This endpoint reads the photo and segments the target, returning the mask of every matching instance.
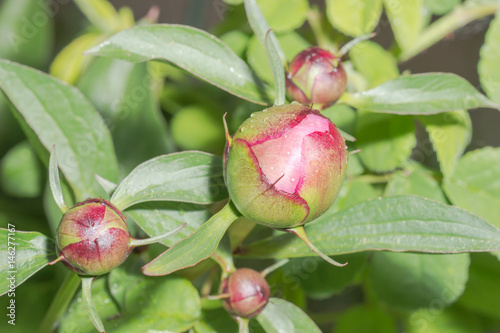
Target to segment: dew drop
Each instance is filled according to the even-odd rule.
[[[245,128],[243,127],[241,127],[240,130],[242,132],[244,132]]]
[[[249,116],[252,118],[256,115],[253,113]]]
[[[267,112],[267,109],[265,109],[261,112]]]
[[[289,156],[290,156],[291,152],[290,154],[290,150],[289,152],[288,150],[286,154]]]
[[[104,303],[106,304],[109,303],[109,299],[105,298],[107,299],[104,299]]]
[[[235,68],[231,67],[229,68],[230,72],[234,73],[234,69]]]
[[[116,283],[114,283],[113,286],[114,289],[118,288],[118,284]]]
[[[269,168],[272,170],[274,170],[274,167],[272,166]]]
[[[291,178],[290,180],[291,182],[295,182],[295,178]]]
[[[284,135],[284,138],[287,139],[288,137],[288,135]]]

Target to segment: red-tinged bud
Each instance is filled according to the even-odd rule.
[[[315,108],[322,109],[331,105],[342,95],[345,90],[346,84],[346,74],[339,58],[328,51],[317,47],[311,47],[299,53],[289,64],[286,76],[286,86],[288,95],[291,99],[307,105],[314,104]]]
[[[288,105],[276,106],[254,114],[243,123],[232,138],[228,137],[225,153],[225,178],[230,197],[240,212],[249,219],[274,228],[291,228],[302,225],[318,217],[330,207],[339,192],[345,173],[347,162],[347,152],[344,140],[332,122],[317,111],[296,103]]]
[[[246,268],[242,268],[229,275],[222,283],[222,294],[228,296],[222,301],[227,310],[240,317],[248,318],[255,316],[261,312],[267,304],[270,294],[270,289],[268,284],[262,275],[258,272],[254,270]]]
[[[64,214],[57,231],[57,245],[59,254],[63,256],[63,262],[71,269],[81,275],[88,275],[95,276],[105,274],[118,266],[126,259],[132,248],[130,244],[131,237],[123,215],[114,205],[104,199],[89,199],[71,208]]]

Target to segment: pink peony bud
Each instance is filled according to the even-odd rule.
[[[286,77],[286,84],[287,92],[290,98],[304,104],[314,104],[314,106],[322,109],[334,103],[344,92],[346,85],[346,74],[341,63],[340,59],[328,51],[317,47],[311,47],[299,53],[290,63]]]
[[[327,210],[335,200],[344,178],[347,161],[347,154],[345,142],[333,123],[317,111],[296,103],[288,105],[276,106],[254,114],[242,124],[233,137],[228,139],[225,151],[225,178],[231,200],[243,215],[261,224],[276,228],[290,228],[301,225],[316,218]]]
[[[118,266],[126,259],[132,248],[130,244],[131,237],[125,222],[125,218],[119,210],[108,201],[101,199],[89,199],[71,208],[64,214],[57,231],[57,245],[59,254],[63,256],[63,262],[71,269],[81,275],[88,275],[95,276],[105,274]]]
[[[255,316],[261,312],[267,304],[270,294],[269,285],[261,274],[254,270],[246,268],[237,269],[237,270],[226,278],[222,283],[222,293],[228,296],[223,303],[227,310],[241,317],[247,318]]]

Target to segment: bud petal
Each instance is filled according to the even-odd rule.
[[[267,304],[270,294],[269,285],[261,274],[254,270],[246,268],[242,268],[237,270],[222,282],[222,294],[227,294],[229,297],[224,300],[224,305],[228,311],[242,317],[247,318],[255,316],[261,312]]]
[[[346,74],[339,58],[328,51],[317,47],[312,47],[303,51],[296,56],[289,65],[286,80],[287,91],[290,98],[304,104],[313,104],[322,109],[332,104],[342,95],[345,90],[346,84]]]
[[[131,249],[130,244],[130,235],[124,217],[119,210],[106,200],[98,199],[90,199],[71,208],[64,214],[57,231],[57,246],[60,254],[64,256],[64,263],[71,269],[82,275],[101,275],[106,273],[118,266],[126,259]]]
[[[317,111],[296,103],[289,105],[276,106],[253,114],[251,118],[244,122],[227,145],[225,152],[225,177],[230,197],[238,209],[244,216],[262,224],[276,228],[290,228],[301,225],[321,215],[333,202],[339,190],[344,177],[347,160],[347,153],[344,140],[334,125]]]

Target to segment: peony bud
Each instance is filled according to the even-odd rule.
[[[261,274],[254,270],[246,268],[242,268],[229,275],[222,283],[222,294],[227,295],[223,303],[227,310],[237,315],[237,316],[247,318],[255,316],[263,310],[268,301],[270,294],[269,285]]]
[[[286,77],[286,84],[287,92],[290,98],[304,104],[311,104],[322,109],[334,103],[344,92],[346,85],[346,74],[339,58],[328,51],[317,47],[311,47],[299,53],[290,63]]]
[[[330,207],[339,192],[345,173],[347,161],[347,152],[344,140],[332,122],[317,111],[296,103],[288,105],[276,106],[254,114],[242,124],[233,137],[228,139],[225,151],[224,166],[226,183],[231,199],[237,208],[244,216],[257,222],[275,228],[291,228],[302,225],[318,217]]]
[[[90,275],[95,276],[105,274],[118,266],[126,259],[132,248],[130,244],[131,238],[125,219],[121,212],[108,201],[100,199],[89,199],[71,208],[64,214],[57,231],[57,245],[59,254],[63,256],[63,262],[71,269],[81,275]]]

